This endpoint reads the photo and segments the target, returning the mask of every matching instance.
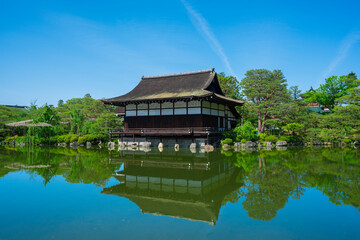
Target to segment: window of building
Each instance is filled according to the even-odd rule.
[[[136,105],[134,104],[130,104],[126,105],[126,110],[136,110]]]
[[[148,108],[148,104],[138,104],[137,107],[138,111],[139,109],[143,110],[147,110]]]
[[[177,115],[186,115],[186,108],[175,108],[174,114]]]
[[[186,108],[186,102],[182,101],[177,101],[179,102],[175,102],[174,105],[175,108]]]
[[[170,109],[161,109],[161,115],[173,115],[173,109],[172,108]]]
[[[160,109],[160,103],[150,103],[149,105],[149,109]]]
[[[137,116],[147,116],[148,114],[148,110],[138,110],[137,112]]]
[[[194,114],[201,114],[201,108],[199,107],[197,108],[188,108],[188,113],[189,115]]]
[[[127,110],[126,112],[126,116],[136,116],[136,110]]]
[[[203,114],[208,115],[210,115],[210,108],[204,108],[202,109],[203,113]]]
[[[188,102],[188,107],[200,107],[201,105],[201,101],[197,100],[193,100]]]
[[[149,116],[156,116],[160,115],[160,109],[150,109],[149,112]]]

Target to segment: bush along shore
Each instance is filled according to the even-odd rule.
[[[283,137],[281,138],[275,137],[277,136],[270,135],[268,139],[264,140],[256,141],[248,141],[245,139],[243,139],[239,142],[234,141],[230,138],[227,138],[221,141],[221,146],[222,150],[226,151],[233,150],[237,151],[257,148],[260,149],[272,150],[274,147],[278,150],[286,150],[288,146],[303,147],[353,147],[355,148],[360,147],[360,143],[358,141],[344,142],[323,142],[319,140],[311,142],[296,142],[286,141],[287,138]]]
[[[60,146],[65,147],[69,146],[71,147],[84,146],[101,145],[105,145],[107,138],[100,137],[95,135],[89,134],[81,136],[76,134],[67,134],[65,135],[53,136],[49,138],[41,138],[22,136],[18,136],[16,135],[12,137],[9,136],[5,138],[6,139],[0,143],[3,145],[10,145],[23,146],[27,145],[38,146]]]
[[[221,141],[222,150],[226,151],[232,149],[239,150],[237,149],[256,148],[254,147],[261,148],[271,149],[275,147],[279,149],[280,148],[290,146],[302,146],[309,147],[313,146],[338,147],[353,146],[357,148],[360,144],[358,140],[359,136],[355,130],[353,134],[340,134],[340,132],[336,130],[326,129],[311,129],[310,135],[303,131],[304,125],[295,123],[289,124],[283,127],[281,132],[278,130],[269,130],[264,133],[258,133],[251,122],[248,121],[243,124],[239,124],[234,130],[224,133],[225,139]],[[271,132],[278,132],[278,135],[271,135]],[[312,134],[317,131],[318,134]]]

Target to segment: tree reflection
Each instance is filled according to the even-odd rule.
[[[222,205],[241,202],[249,217],[257,220],[268,221],[276,217],[278,210],[285,207],[290,197],[300,199],[307,188],[313,188],[318,190],[328,197],[330,202],[335,204],[350,205],[360,211],[360,156],[357,149],[343,148],[297,148],[284,151],[270,151],[236,152],[224,155],[219,152],[208,153],[200,158],[222,160],[233,164],[238,168],[237,175],[232,180],[236,190],[227,192],[222,201]],[[12,172],[22,170],[37,176],[42,176],[44,186],[50,183],[57,176],[62,176],[68,183],[75,183],[92,184],[98,186],[105,186],[109,180],[120,167],[121,161],[111,162],[108,151],[62,148],[37,148],[33,149],[19,148],[0,148],[0,178]],[[171,163],[185,160],[197,167],[200,156],[180,152],[173,156],[169,155],[167,161]],[[152,160],[164,157],[164,153],[153,152],[155,153],[142,155],[135,153],[128,155],[136,159]]]
[[[274,218],[277,214],[278,210],[284,208],[290,197],[300,199],[304,193],[306,188],[315,188],[321,191],[325,195],[329,197],[329,201],[335,204],[340,204],[351,205],[360,210],[360,163],[357,150],[347,149],[327,148],[329,149],[295,149],[287,151],[261,151],[250,153],[239,152],[232,159],[234,165],[243,170],[242,177],[246,183],[242,190],[237,191],[229,195],[225,200],[229,202],[236,202],[243,197],[244,199],[242,203],[243,207],[247,212],[249,217],[257,220],[268,221]]]
[[[35,174],[42,177],[44,186],[45,186],[56,176],[63,176],[66,181],[72,183],[94,184],[96,186],[105,186],[108,180],[119,167],[121,163],[113,164],[109,163],[109,156],[108,152],[102,152],[98,151],[86,150],[80,148],[76,149],[52,148],[38,148],[30,150],[22,148],[16,148],[14,149],[3,149],[0,152],[0,159],[2,159],[0,163],[0,177],[4,176],[10,172],[15,171],[24,170],[32,174]]]

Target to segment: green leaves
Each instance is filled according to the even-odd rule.
[[[243,90],[243,94],[244,94],[248,102],[249,112],[250,112],[257,117],[258,125],[258,130],[261,134],[265,129],[265,123],[267,119],[275,113],[282,104],[288,102],[290,98],[290,94],[287,88],[286,80],[281,70],[277,70],[271,71],[264,69],[256,69],[247,71],[245,75],[246,77],[242,80],[240,84]]]
[[[340,98],[349,94],[351,90],[359,86],[360,82],[357,78],[355,74],[349,73],[351,74],[340,76],[341,77],[336,76],[332,76],[326,79],[325,80],[325,84],[321,84],[319,88],[313,91],[309,91],[304,94],[307,103],[317,103],[326,107],[333,109],[337,103],[340,103]]]
[[[226,76],[224,72],[222,72],[217,74],[218,80],[221,88],[225,96],[235,99],[240,99],[241,97],[240,90],[240,86],[238,80],[233,76]]]
[[[237,125],[237,127],[233,130],[236,134],[236,141],[241,141],[239,140],[244,139],[248,141],[256,141],[258,138],[257,134],[256,136],[256,131],[254,127],[250,121],[246,121],[241,127],[241,125]]]

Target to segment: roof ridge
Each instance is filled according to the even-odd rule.
[[[170,74],[157,75],[147,76],[142,76],[142,79],[160,78],[164,77],[179,76],[195,74],[203,73],[208,72],[214,72],[215,69],[213,68],[209,69],[201,70],[189,72],[185,72]]]

